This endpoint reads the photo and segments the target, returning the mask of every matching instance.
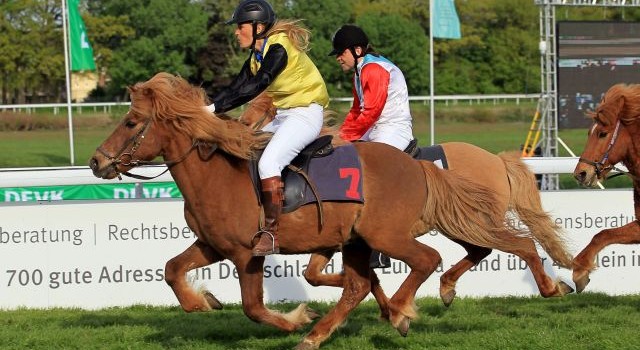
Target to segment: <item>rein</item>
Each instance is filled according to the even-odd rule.
[[[620,120],[618,120],[611,139],[605,152],[601,160],[596,162],[580,157],[578,162],[584,163],[593,166],[595,169],[596,175],[599,179],[603,173],[612,170],[619,172],[603,179],[606,180],[604,181],[614,178],[618,176],[625,175],[630,176],[634,180],[639,180],[639,178],[631,173],[623,170],[619,168],[612,164],[605,166],[605,165],[609,160],[609,154],[614,145],[617,140],[619,133],[620,124]]]
[[[193,140],[191,147],[181,156],[178,159],[169,161],[149,161],[134,159],[134,155],[137,150],[144,139],[147,132],[151,124],[152,119],[148,119],[143,128],[127,141],[120,149],[114,157],[104,150],[101,146],[97,148],[97,151],[104,155],[109,160],[117,175],[118,179],[122,180],[122,175],[141,180],[152,180],[166,173],[173,166],[185,160],[193,150],[205,144],[198,140]],[[149,165],[165,165],[168,167],[159,174],[154,176],[146,176],[131,173],[127,171],[123,172],[118,171],[118,165],[129,166],[135,167]],[[208,154],[205,158],[209,158],[217,149],[217,144],[213,144]],[[131,146],[129,152],[125,151]]]

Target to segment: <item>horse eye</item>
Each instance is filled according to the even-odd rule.
[[[608,134],[607,132],[601,131],[598,133],[598,137],[601,138],[605,138]]]
[[[130,129],[133,129],[136,125],[136,123],[130,120],[127,120],[124,125],[126,125],[124,126]]]

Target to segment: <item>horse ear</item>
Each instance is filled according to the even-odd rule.
[[[625,103],[625,96],[623,95],[621,95],[617,102],[619,113],[622,113],[624,111]]]
[[[142,94],[147,97],[152,97],[153,95],[153,90],[149,88],[143,88]]]

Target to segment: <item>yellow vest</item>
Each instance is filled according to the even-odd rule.
[[[289,108],[307,106],[312,103],[316,103],[326,108],[329,102],[329,97],[325,83],[318,69],[305,52],[301,52],[294,47],[285,33],[278,33],[268,37],[266,45],[264,49],[263,56],[267,54],[270,46],[277,43],[283,46],[287,54],[287,63],[285,67],[270,85],[267,87],[266,92],[273,100],[273,104],[278,108]],[[254,54],[251,59],[251,70],[254,75],[260,67],[260,63],[256,59]]]

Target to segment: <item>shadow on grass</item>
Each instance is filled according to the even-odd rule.
[[[378,305],[373,301],[364,302],[350,314],[347,320],[324,344],[328,348],[339,348],[346,344],[357,344],[354,348],[390,348],[399,349],[411,346],[412,342],[438,335],[450,336],[459,332],[490,333],[499,333],[503,327],[519,327],[534,319],[547,319],[567,314],[570,319],[580,319],[588,315],[602,315],[611,311],[635,313],[640,311],[640,296],[621,298],[598,293],[585,293],[578,295],[569,295],[562,298],[544,299],[540,297],[523,298],[517,297],[472,299],[460,298],[449,308],[444,307],[437,298],[418,299],[420,319],[412,321],[408,337],[404,338],[386,321],[380,321]],[[240,305],[227,305],[224,310],[187,314],[178,307],[156,307],[138,306],[127,308],[115,308],[96,311],[80,311],[72,317],[66,317],[59,322],[62,327],[83,329],[140,328],[137,332],[146,344],[165,348],[188,347],[207,347],[221,349],[259,347],[263,349],[273,349],[292,348],[301,341],[317,321],[289,334],[269,326],[255,323],[246,317]],[[310,303],[310,307],[324,316],[334,304]],[[297,306],[289,303],[268,306],[278,311],[287,312]]]
[[[217,344],[224,348],[232,348],[243,347],[240,343],[252,338],[259,340],[279,341],[273,349],[292,348],[302,338],[303,332],[295,332],[290,335],[275,328],[255,323],[245,316],[240,306],[231,305],[222,310],[198,313],[186,313],[180,308],[176,307],[168,308],[137,306],[129,308],[119,308],[107,309],[95,312],[87,311],[82,313],[75,318],[64,320],[62,326],[72,328],[87,328],[134,327],[150,328],[151,330],[144,338],[147,342],[169,348],[188,343],[212,343]]]
[[[96,311],[79,311],[78,316],[61,320],[61,326],[66,328],[93,329],[106,328],[134,328],[151,329],[143,335],[145,342],[168,348],[187,345],[208,344],[217,348],[245,348],[254,342],[259,342],[262,349],[273,349],[292,348],[302,340],[305,334],[309,332],[317,320],[299,330],[289,334],[269,326],[255,323],[245,316],[240,305],[227,305],[224,310],[188,314],[178,307],[163,307],[137,306],[126,308],[113,308]],[[380,312],[375,301],[368,301],[358,306],[349,316],[346,322],[337,329],[325,342],[328,348],[339,346],[344,341],[363,341],[376,348],[402,348],[402,344],[411,339],[411,333],[428,332],[437,332],[446,333],[458,331],[449,324],[438,321],[439,316],[434,319],[433,314],[440,314],[439,309],[445,309],[433,302],[419,311],[421,318],[411,323],[409,338],[402,338],[389,322],[379,318]],[[323,316],[334,304],[311,303],[308,305]],[[286,303],[268,306],[283,313],[291,310],[297,305]]]

